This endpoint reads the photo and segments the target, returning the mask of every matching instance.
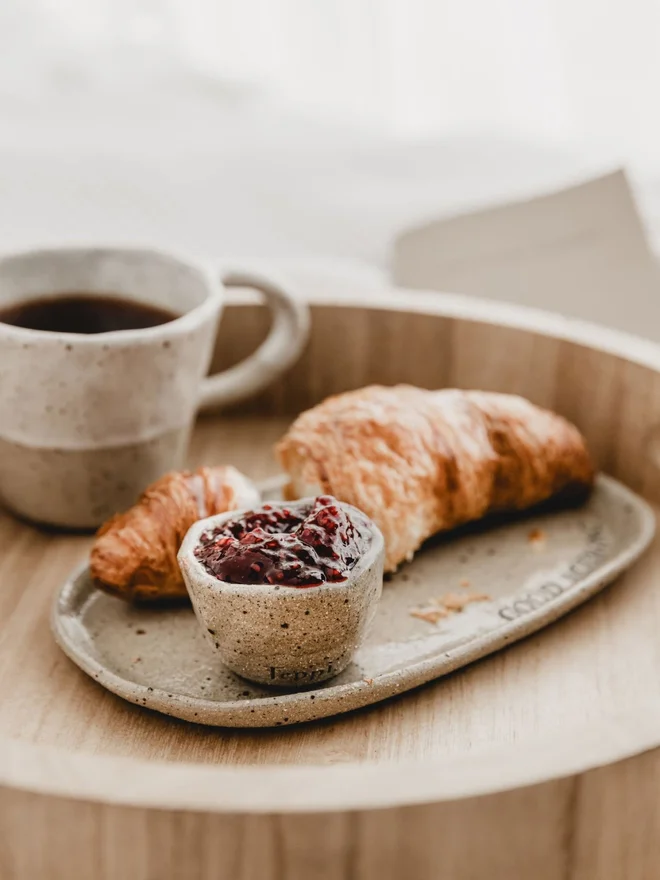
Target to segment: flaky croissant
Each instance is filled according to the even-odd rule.
[[[361,509],[379,525],[386,542],[386,571],[391,571],[414,554],[424,540],[440,530],[447,530],[495,511],[514,511],[528,508],[560,493],[585,495],[593,483],[594,471],[586,445],[579,431],[563,418],[516,396],[487,392],[452,390],[429,391],[403,385],[392,387],[373,386],[329,398],[298,417],[276,449],[281,464],[291,478],[285,493],[288,499],[326,492]]]
[[[146,489],[136,505],[125,512],[114,516],[98,530],[90,555],[90,569],[95,582],[103,589],[126,600],[147,601],[162,601],[182,598],[188,595],[177,561],[179,547],[190,526],[199,519],[234,509],[255,507],[260,501],[259,492],[251,481],[232,466],[200,467],[196,472],[169,472]]]

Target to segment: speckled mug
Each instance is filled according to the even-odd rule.
[[[178,560],[197,618],[206,636],[228,668],[247,679],[266,685],[286,687],[302,687],[331,678],[345,669],[362,640],[375,614],[383,585],[384,542],[382,534],[375,524],[371,524],[373,536],[370,546],[344,582],[301,588],[266,585],[245,585],[228,583],[210,575],[194,554],[202,536],[228,520],[242,515],[246,511],[234,511],[204,519],[194,524],[188,532],[179,551]],[[289,506],[309,504],[314,499],[302,499]],[[353,515],[362,519],[361,512],[346,505]]]
[[[228,272],[222,280],[204,265],[151,250],[123,248],[64,248],[20,253],[0,259],[0,307],[60,293],[113,294],[169,310],[181,316],[160,326],[88,335],[31,330],[0,323],[0,498],[10,509],[31,520],[63,527],[91,528],[133,503],[144,487],[170,469],[182,466],[194,417],[199,406],[228,404],[259,390],[295,361],[307,339],[308,310],[281,286],[249,272]],[[254,287],[264,295],[274,317],[271,333],[262,346],[242,363],[223,373],[206,378],[224,298],[224,286]]]

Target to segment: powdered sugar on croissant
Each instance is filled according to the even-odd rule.
[[[291,478],[285,494],[291,498],[326,492],[361,509],[380,526],[386,541],[386,571],[411,557],[427,537],[495,511],[523,510],[562,492],[586,493],[593,483],[594,471],[585,442],[578,430],[563,418],[514,395],[452,389],[430,391],[402,385],[393,387],[372,386],[332,397],[299,416],[276,448],[281,464]]]
[[[109,520],[98,532],[90,555],[90,570],[97,584],[108,592],[128,600],[155,601],[177,599],[188,595],[176,558],[181,543],[190,526],[201,518],[230,510],[255,507],[260,501],[260,495],[255,485],[235,468],[228,466],[200,467],[196,472],[173,472],[167,474],[147,488],[135,506]]]

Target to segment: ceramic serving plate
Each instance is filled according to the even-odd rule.
[[[58,643],[73,661],[106,688],[133,703],[190,721],[218,726],[247,727],[286,725],[341,713],[388,698],[464,666],[546,626],[598,592],[639,557],[653,538],[655,522],[651,509],[640,497],[610,477],[600,476],[590,502],[577,509],[540,512],[514,520],[484,523],[429,541],[413,560],[385,582],[382,599],[369,637],[342,675],[307,690],[275,690],[249,683],[224,668],[204,638],[190,607],[161,610],[133,607],[96,589],[85,566],[62,586],[53,608],[52,627]],[[264,497],[276,495],[272,484],[264,487]]]

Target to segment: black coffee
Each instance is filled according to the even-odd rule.
[[[82,293],[64,293],[46,297],[29,300],[0,309],[0,322],[22,328],[45,331],[84,334],[94,334],[124,330],[149,328],[169,322],[180,316],[171,311],[113,295],[94,295]]]

